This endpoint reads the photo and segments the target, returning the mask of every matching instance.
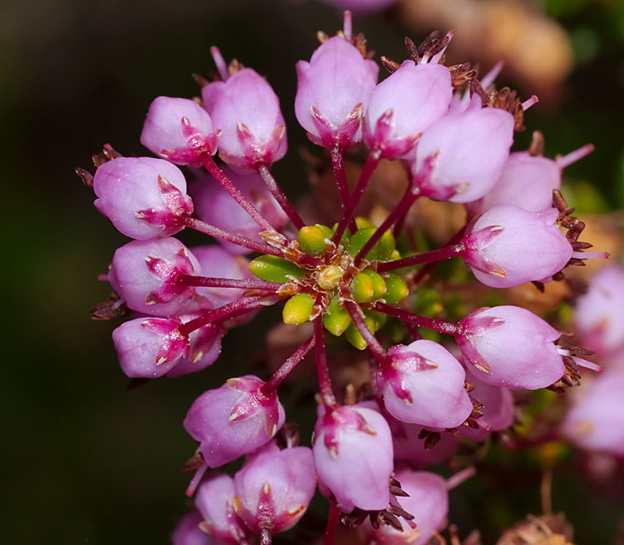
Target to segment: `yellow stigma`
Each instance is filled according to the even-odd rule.
[[[333,289],[338,286],[344,272],[339,266],[333,265],[326,267],[319,272],[318,279],[318,284],[321,288],[325,290],[329,290]]]

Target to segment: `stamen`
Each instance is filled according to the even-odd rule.
[[[495,80],[501,72],[504,67],[504,61],[500,60],[490,70],[481,80],[480,82],[483,88],[486,89],[493,84]]]
[[[227,65],[218,47],[213,45],[210,49],[210,52],[218,72],[220,77],[222,81],[226,82],[229,76],[228,72]]]
[[[455,488],[464,482],[469,478],[476,474],[476,469],[473,465],[469,467],[465,468],[452,476],[446,480],[447,490],[451,490]]]
[[[560,168],[563,169],[572,164],[578,161],[584,157],[588,155],[594,151],[594,147],[592,144],[588,144],[578,149],[563,156],[555,158],[555,161]]]
[[[348,42],[352,42],[352,14],[350,10],[345,10],[344,14],[343,23],[343,31],[345,38]]]
[[[523,111],[525,111],[539,102],[539,100],[537,96],[533,94],[530,98],[520,104]]]

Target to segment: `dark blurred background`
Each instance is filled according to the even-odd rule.
[[[123,237],[92,207],[93,195],[72,172],[76,166],[90,167],[90,156],[108,141],[124,154],[144,154],[138,140],[147,106],[158,95],[191,97],[199,91],[190,74],[213,70],[208,47],[218,44],[227,60],[234,56],[267,77],[280,96],[288,126],[290,154],[273,169],[292,196],[303,193],[307,181],[295,147],[306,144],[305,135],[295,122],[292,105],[296,86],[294,63],[311,55],[319,28],[332,34],[341,27],[341,14],[327,4],[270,0],[0,0],[0,138],[3,239],[3,368],[0,390],[2,420],[0,542],[15,544],[163,544],[184,507],[184,490],[189,478],[178,471],[196,447],[180,425],[188,406],[199,393],[248,367],[262,345],[262,332],[250,326],[228,334],[222,358],[208,371],[174,380],[163,379],[131,392],[117,364],[109,334],[115,324],[90,322],[87,310],[108,296],[107,286],[97,281]],[[517,139],[523,148],[536,128],[546,135],[546,156],[569,152],[590,141],[597,146],[594,154],[565,171],[573,197],[581,211],[600,212],[624,207],[624,11],[622,0],[405,1],[387,13],[355,17],[355,28],[367,33],[369,48],[396,59],[403,58],[403,37],[408,34],[417,41],[434,28],[457,31],[450,49],[450,61],[478,61],[485,71],[501,56],[508,65],[500,80],[518,89],[525,98],[535,93],[543,100],[526,116],[527,131]],[[555,481],[555,509],[564,509],[577,527],[578,544],[612,543],[621,506],[598,497],[572,477],[562,476],[560,489]],[[484,484],[459,501],[464,534],[475,525],[486,524],[490,489],[506,485],[500,482]],[[535,488],[514,492],[507,505],[497,505],[503,525],[531,511],[539,512],[539,494]]]

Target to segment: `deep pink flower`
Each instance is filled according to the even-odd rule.
[[[548,281],[565,266],[573,255],[573,248],[556,223],[557,211],[553,208],[539,212],[531,212],[512,205],[500,205],[487,211],[469,226],[463,239],[464,250],[461,255],[478,280],[488,286],[500,288],[516,286],[528,281]]]
[[[293,447],[282,450],[272,441],[253,454],[248,456],[242,468],[234,475],[235,499],[236,511],[254,533],[259,536],[262,531],[267,531],[272,535],[289,529],[297,523],[305,512],[314,494],[316,487],[316,480],[312,450],[307,447]]]
[[[384,404],[389,413],[400,421],[441,429],[453,428],[462,424],[472,412],[472,403],[464,388],[465,372],[460,363],[442,346],[430,340],[418,340],[407,346],[397,345],[388,350],[388,364],[382,366],[378,379],[379,387],[384,399]]]
[[[375,87],[370,96],[363,129],[364,142],[370,150],[381,150],[381,156],[385,158],[396,159],[404,155],[413,147],[423,131],[448,112],[452,94],[451,76],[448,68],[439,64],[416,64],[408,59],[390,76]]]
[[[166,238],[141,241],[136,240],[116,249],[107,278],[113,288],[130,309],[146,314],[164,316],[177,313],[195,293],[195,288],[178,283],[179,275],[186,274],[191,275],[200,273],[199,263],[189,250],[176,238]]]
[[[186,194],[186,181],[181,171],[174,165],[165,160],[145,157],[120,157],[101,165],[97,170],[93,179],[93,189],[98,198],[93,202],[97,209],[108,218],[119,231],[129,237],[141,240],[172,235],[183,229],[185,219],[193,213],[193,202]]]
[[[276,395],[265,395],[261,389],[265,382],[254,376],[248,375],[242,377],[229,379],[221,388],[209,390],[197,398],[189,410],[184,421],[184,427],[189,434],[200,443],[200,451],[207,466],[213,468],[219,467],[245,454],[251,453],[268,442],[283,425],[285,418],[284,410]]]
[[[251,537],[251,533],[244,523],[237,515],[234,508],[234,498],[235,494],[233,478],[227,474],[219,473],[214,473],[204,480],[198,488],[195,500],[195,505],[201,516],[199,527],[219,545],[250,545],[253,541]]]
[[[372,61],[364,59],[358,49],[342,37],[334,36],[317,48],[308,62],[300,60],[297,64],[298,85],[295,100],[295,113],[298,121],[307,132],[310,139],[317,144],[329,149],[334,143],[343,148],[351,147],[361,140],[361,122],[362,112],[366,109],[370,94],[377,82],[379,67]]]
[[[346,406],[341,406],[323,411],[316,424],[313,448],[315,467],[319,480],[334,496],[342,512],[349,513],[356,507],[365,510],[385,510],[390,502],[389,479],[393,469],[393,454],[391,433],[387,423],[381,414],[371,409]]]
[[[479,199],[492,188],[500,176],[508,155],[513,140],[514,120],[509,112],[492,108],[468,109],[463,113],[448,115],[437,121],[424,132],[416,148],[416,159],[412,166],[412,173],[423,195],[434,199],[465,203]]]
[[[156,98],[150,105],[141,136],[141,143],[154,153],[174,163],[182,165],[201,166],[201,155],[212,155],[216,153],[219,131],[214,129],[212,121],[207,112],[193,100],[160,96]]]
[[[459,322],[460,331],[455,338],[463,354],[471,367],[471,372],[484,383],[508,388],[533,390],[547,387],[560,379],[564,372],[564,362],[554,342],[560,337],[560,333],[542,319],[524,308],[512,306],[498,306],[498,307],[478,309]]]
[[[189,354],[189,338],[179,333],[178,328],[182,322],[175,317],[167,318],[151,318],[143,317],[124,322],[113,331],[112,337],[122,370],[127,376],[134,378],[157,378],[166,374],[184,357]]]
[[[243,68],[222,82],[213,82],[203,87],[202,94],[204,105],[212,119],[214,126],[222,131],[218,144],[219,155],[229,166],[255,170],[261,165],[269,166],[284,156],[287,150],[286,128],[279,104],[279,99],[267,81],[251,68]]]

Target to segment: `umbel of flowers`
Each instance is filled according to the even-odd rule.
[[[446,66],[443,58],[453,35],[433,33],[420,47],[406,39],[408,57],[402,63],[380,57],[388,75],[379,83],[379,66],[366,51],[364,36],[352,34],[350,14],[345,14],[344,29],[331,38],[323,34],[310,60],[297,63],[296,117],[312,143],[324,148],[333,169],[341,213],[332,225],[306,224],[273,177],[270,166],[287,152],[287,131],[277,95],[263,76],[235,61],[227,65],[216,48],[211,51],[219,74],[211,82],[201,79],[201,99],[157,97],[149,108],[140,142],[158,157],[123,157],[108,145],[94,160],[97,172],[77,171],[96,194],[95,205],[130,241],[115,252],[106,278],[114,290],[113,298],[92,310],[96,319],[130,315],[112,334],[122,370],[128,377],[150,379],[198,372],[217,361],[226,330],[245,323],[264,307],[282,304],[283,323],[295,326],[311,322],[312,333],[271,377],[237,376],[207,390],[191,404],[183,426],[199,445],[186,467],[196,471],[187,493],[196,497],[196,511],[184,518],[174,536],[175,544],[216,543],[271,543],[272,535],[292,528],[303,515],[318,485],[331,507],[324,542],[330,544],[339,521],[353,527],[367,519],[362,535],[372,543],[425,543],[446,521],[448,484],[436,474],[418,471],[455,453],[461,436],[476,441],[509,427],[513,420],[512,390],[558,389],[579,383],[578,365],[591,367],[554,327],[525,308],[507,305],[476,309],[455,322],[416,312],[420,291],[438,261],[460,257],[479,283],[495,289],[562,279],[564,267],[598,255],[583,252],[591,245],[577,241],[584,224],[572,217],[558,191],[563,168],[592,150],[590,145],[554,161],[541,156],[542,140],[537,133],[528,152],[510,152],[515,132],[523,129],[523,112],[538,100],[520,101],[514,92],[492,86],[500,66],[480,80],[468,64]],[[465,204],[467,222],[445,246],[419,252],[405,243],[405,217],[414,203],[423,198]],[[279,397],[279,386],[311,350],[315,355],[318,391],[317,421],[311,447],[299,446]],[[355,213],[379,163],[388,160],[400,162],[409,174],[411,184],[384,220],[376,225]],[[369,352],[370,382],[365,395],[338,397],[329,375],[332,362],[326,349],[327,337],[342,337],[357,350]],[[355,148],[368,151],[358,179],[351,188],[346,180],[345,155]],[[212,237],[207,246],[188,248],[174,236],[188,227]],[[246,462],[234,476],[213,471],[243,456]],[[429,339],[426,329],[448,337],[440,342]]]

